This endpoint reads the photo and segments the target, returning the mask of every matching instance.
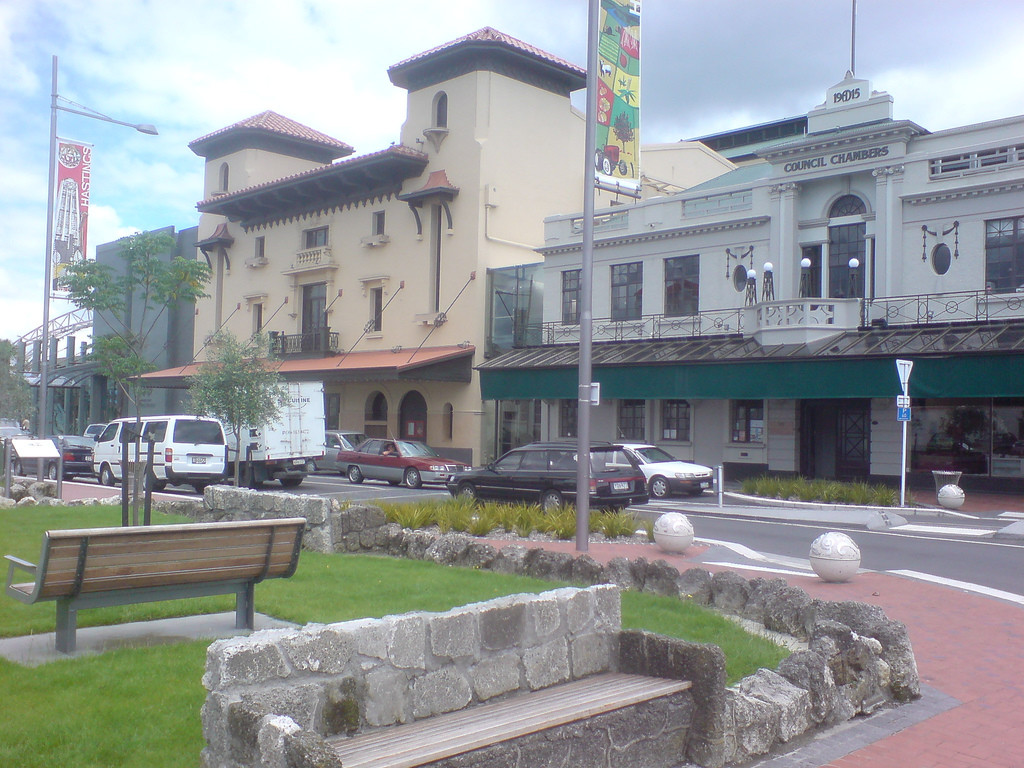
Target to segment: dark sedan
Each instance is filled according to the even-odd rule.
[[[93,438],[73,435],[60,435],[49,437],[61,454],[63,462],[63,479],[71,480],[79,476],[94,477],[95,473],[93,465],[93,451],[95,444]],[[23,470],[27,470],[31,473],[36,472],[36,459],[29,459],[22,461],[16,458],[12,462],[12,474],[20,475],[24,474]],[[46,477],[52,480],[57,480],[59,462],[55,459],[47,459],[44,471]]]
[[[384,480],[394,485],[402,483],[411,488],[418,488],[424,483],[445,484],[455,472],[468,467],[463,462],[441,457],[434,449],[421,442],[371,438],[363,442],[354,449],[339,451],[337,457],[338,471],[344,471],[351,483],[361,483],[366,479]]]
[[[452,495],[501,501],[522,501],[539,503],[545,510],[556,509],[567,503],[574,503],[576,498],[577,468],[576,447],[565,443],[535,443],[514,449],[489,465],[458,473],[448,481],[447,486]],[[590,501],[591,507],[619,509],[629,505],[646,503],[648,499],[647,485],[644,475],[620,445],[602,445],[591,448]]]

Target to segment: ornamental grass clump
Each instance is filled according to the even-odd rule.
[[[812,502],[890,507],[898,506],[898,494],[896,490],[884,484],[870,484],[862,481],[848,482],[826,479],[812,479],[796,476],[786,477],[764,475],[743,480],[741,487],[742,493],[767,498]]]

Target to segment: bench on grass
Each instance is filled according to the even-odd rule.
[[[550,746],[555,741],[567,742],[577,739],[575,760],[580,760],[579,753],[594,752],[593,745],[583,746],[605,729],[590,719],[689,690],[691,682],[619,673],[605,673],[502,700],[348,738],[334,738],[327,741],[345,768],[413,768],[460,756],[458,764],[466,766],[507,764],[500,752],[505,744],[516,750],[529,749],[520,740],[536,735]],[[465,754],[485,747],[489,752],[470,757]],[[646,753],[648,745],[638,742],[637,747]]]
[[[46,531],[38,566],[8,554],[9,567],[6,582],[6,594],[26,604],[56,600],[56,650],[71,654],[74,650],[78,609],[225,594],[236,594],[236,628],[254,629],[254,584],[267,578],[290,578],[297,566],[305,523],[304,517],[268,520]],[[13,583],[18,570],[31,575],[33,582]]]

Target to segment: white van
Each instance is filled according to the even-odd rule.
[[[211,418],[185,415],[162,416],[146,416],[141,418],[142,441],[140,445],[141,457],[144,462],[150,440],[154,445],[153,458],[154,490],[161,490],[168,484],[191,484],[198,493],[206,486],[220,481],[226,475],[226,438],[221,422]],[[97,439],[93,454],[94,468],[101,484],[111,486],[122,479],[122,442],[128,442],[129,458],[130,462],[135,455],[136,423],[135,418],[121,418],[109,423]]]

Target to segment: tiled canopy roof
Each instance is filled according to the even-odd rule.
[[[199,212],[225,215],[231,220],[240,221],[244,227],[263,221],[283,219],[309,211],[327,209],[384,194],[397,194],[405,180],[420,175],[429,160],[423,152],[400,145],[394,145],[379,152],[348,158],[335,163],[204,200],[197,204]]]
[[[349,155],[354,151],[352,146],[279,114],[268,110],[211,133],[189,143],[189,148],[198,155],[205,157],[218,156],[241,146],[246,146],[254,140],[275,141],[285,146],[302,147],[305,153],[311,152],[324,162]]]
[[[533,72],[534,78],[542,72],[548,88],[569,93],[586,85],[585,69],[490,27],[484,28],[404,60],[390,67],[387,74],[396,86],[412,90],[432,84],[464,72],[476,69],[488,69],[515,76],[514,63],[521,67],[526,64]]]

